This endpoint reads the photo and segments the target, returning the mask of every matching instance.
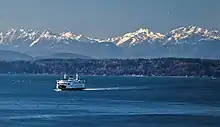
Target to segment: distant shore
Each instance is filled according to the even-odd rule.
[[[118,76],[112,75],[79,75],[82,77],[128,77],[133,78],[131,77],[142,78],[189,78],[187,79],[191,78],[195,78],[210,79],[219,79],[220,77],[213,77],[211,76],[212,77],[205,76],[207,77],[203,76],[205,77],[188,76],[142,76],[136,75],[138,76],[134,75],[116,75]],[[64,75],[62,74],[0,74],[0,76],[52,76],[61,77]],[[73,74],[69,74],[73,76],[75,75]]]
[[[94,60],[84,59],[49,59],[33,61],[0,61],[0,74],[4,74],[13,75],[17,74],[30,75],[49,75],[60,76],[64,74],[64,73],[74,75],[77,73],[82,76],[112,76],[135,77],[189,77],[187,78],[196,77],[208,77],[213,78],[220,77],[220,60],[215,60],[184,58],[157,58],[153,59],[98,59]]]

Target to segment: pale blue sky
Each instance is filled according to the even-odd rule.
[[[101,38],[105,38],[113,36],[122,35],[127,32],[133,31],[142,27],[151,29],[152,31],[165,33],[169,31],[170,29],[185,25],[191,24],[210,29],[220,29],[220,0],[0,0],[0,30],[6,30],[12,28],[17,28],[21,27],[38,29],[42,30],[48,28],[56,32],[70,30],[75,33],[82,33],[88,36]]]

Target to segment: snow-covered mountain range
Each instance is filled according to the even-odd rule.
[[[174,29],[169,32],[165,34],[150,31],[149,29],[143,28],[133,32],[127,33],[122,36],[114,37],[103,40],[85,36],[81,34],[75,34],[70,31],[59,33],[55,33],[47,29],[43,31],[28,29],[20,28],[22,29],[11,29],[5,32],[0,32],[0,49],[16,51],[24,53],[31,55],[36,56],[60,52],[76,53],[93,57],[98,58],[112,58],[119,57],[126,58],[149,57],[193,57],[216,58],[220,58],[220,51],[218,51],[220,47],[220,33],[215,30],[210,30],[202,28],[195,26],[189,25]]]

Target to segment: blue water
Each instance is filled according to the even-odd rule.
[[[120,126],[129,127],[220,127],[220,79],[215,80],[198,78],[183,78],[141,77],[83,77],[87,82],[87,89],[82,91],[55,91],[55,80],[61,78],[57,76],[48,76],[14,75],[16,76],[1,75],[0,78],[1,82],[0,95],[0,127],[61,127],[59,126],[67,127],[116,127]]]

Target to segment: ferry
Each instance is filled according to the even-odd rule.
[[[59,80],[56,80],[56,89],[59,90],[81,90],[85,89],[85,80],[80,80],[78,75],[77,73],[74,80],[73,76],[68,76],[65,74],[64,73],[63,79]]]

